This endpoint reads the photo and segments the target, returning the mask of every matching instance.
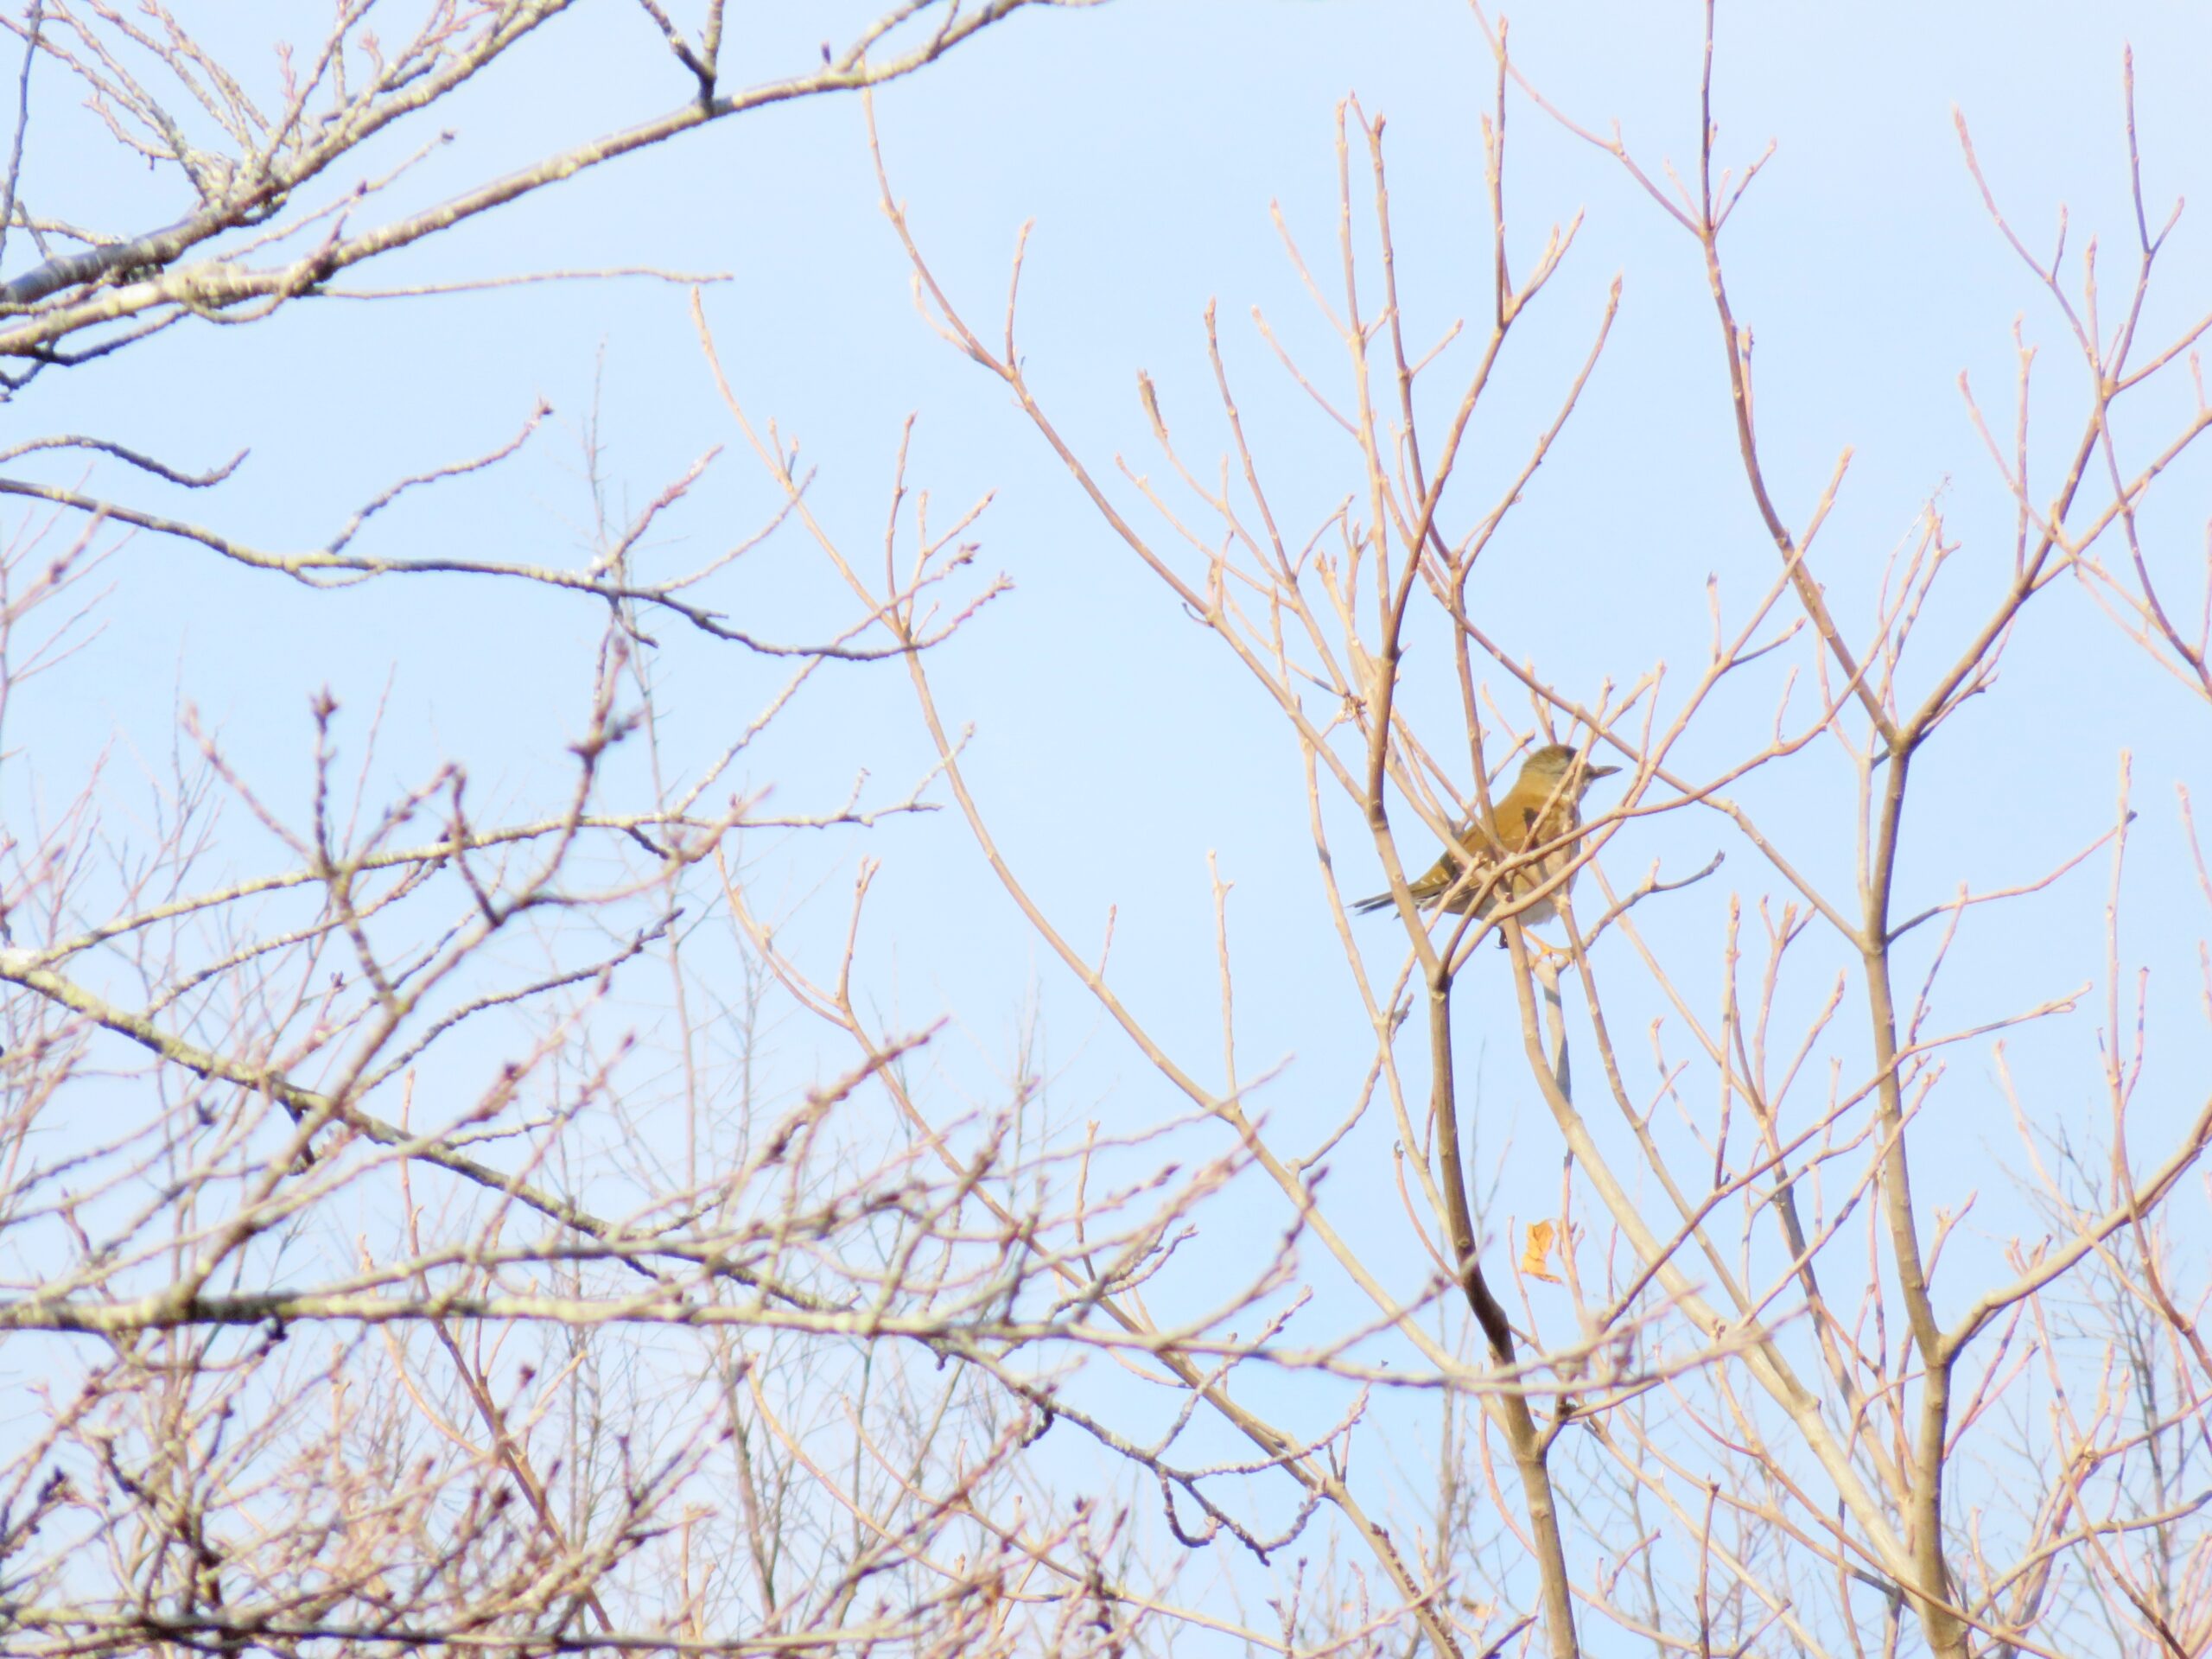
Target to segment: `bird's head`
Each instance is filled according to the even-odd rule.
[[[1577,773],[1576,795],[1597,779],[1614,774],[1621,769],[1615,766],[1593,766],[1583,761],[1577,772],[1578,753],[1571,745],[1555,743],[1536,749],[1525,761],[1515,786],[1516,792],[1549,795],[1573,772]]]

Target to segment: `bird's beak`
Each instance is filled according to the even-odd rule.
[[[1617,766],[1591,766],[1586,774],[1590,781],[1593,782],[1599,779],[1618,772],[1622,768]]]

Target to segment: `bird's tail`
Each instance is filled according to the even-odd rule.
[[[1372,913],[1392,907],[1394,901],[1392,894],[1387,892],[1356,901],[1351,907],[1354,912],[1362,914]]]

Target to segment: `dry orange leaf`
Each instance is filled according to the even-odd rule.
[[[1525,1275],[1554,1284],[1562,1283],[1561,1278],[1547,1265],[1555,1241],[1556,1230],[1553,1224],[1537,1220],[1528,1224],[1520,1271]]]

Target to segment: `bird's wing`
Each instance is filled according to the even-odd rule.
[[[1497,830],[1494,834],[1487,826],[1470,825],[1471,843],[1484,858],[1501,859],[1520,850],[1529,842],[1536,816],[1535,804],[1510,796],[1496,804]]]
[[[1471,858],[1478,864],[1494,861],[1509,849],[1491,828],[1478,818],[1471,818],[1459,830],[1456,851],[1459,855]]]

